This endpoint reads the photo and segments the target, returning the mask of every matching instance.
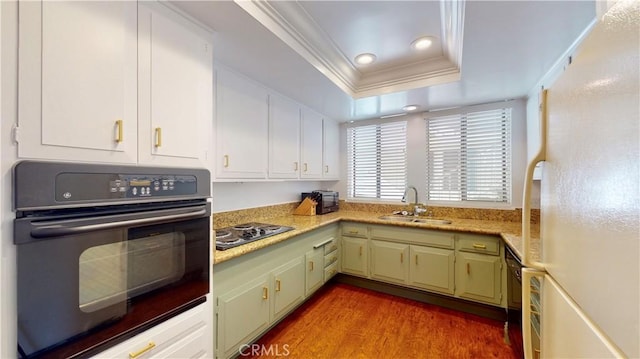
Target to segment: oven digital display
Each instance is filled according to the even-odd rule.
[[[150,186],[152,182],[150,181],[152,180],[141,180],[133,179],[129,181],[129,185],[132,186]]]

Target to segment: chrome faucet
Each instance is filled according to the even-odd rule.
[[[418,194],[417,189],[413,186],[407,186],[405,189],[401,202],[406,203],[406,199],[407,193],[409,189],[413,189],[414,193],[414,197],[415,201],[413,205],[413,216],[417,216],[421,213],[427,212],[425,208],[421,208],[418,202]]]
[[[414,206],[417,206],[418,202],[418,196],[417,189],[413,186],[407,186],[405,189],[401,202],[406,203],[406,199],[407,193],[409,189],[413,189],[414,193],[414,200],[415,198]]]

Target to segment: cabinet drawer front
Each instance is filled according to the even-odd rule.
[[[339,263],[335,262],[334,263],[326,267],[324,271],[324,279],[325,283],[327,281],[336,274],[338,273],[338,264]]]
[[[336,238],[333,238],[330,242],[324,245],[324,253],[327,254],[331,253],[337,250],[338,246],[338,242]]]
[[[334,251],[324,256],[324,266],[327,267],[332,264],[338,261],[338,251],[335,251],[334,249]]]
[[[479,253],[495,255],[499,255],[500,251],[500,240],[494,237],[476,236],[471,236],[465,235],[458,239],[459,250],[463,251]]]
[[[204,307],[211,304],[205,303],[166,321],[128,340],[102,352],[93,357],[94,359],[111,358],[115,358],[130,359],[130,353],[136,353],[143,352],[148,354],[141,357],[171,357],[159,354],[170,353],[179,349],[181,343],[184,341],[194,342],[191,349],[196,355],[205,356],[211,353],[207,353],[207,349],[206,342],[199,340],[208,333],[207,324],[204,319],[208,313]]]
[[[342,225],[342,235],[346,236],[355,237],[359,237],[366,238],[367,236],[367,227],[362,225],[348,223]]]
[[[412,243],[450,249],[454,249],[454,234],[447,232],[442,232],[426,230],[409,230],[405,228],[390,226],[372,227],[371,232],[371,238],[398,241],[406,243]]]

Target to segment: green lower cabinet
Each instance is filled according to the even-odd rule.
[[[272,320],[276,320],[286,314],[304,299],[305,291],[305,284],[304,263],[302,258],[298,258],[274,270],[273,275],[274,280],[273,301],[273,316]]]
[[[239,348],[249,343],[272,323],[285,315],[303,301],[305,292],[305,281],[304,258],[300,256],[276,268],[271,272],[240,286],[218,297],[218,309],[217,342],[218,350],[222,350],[222,355],[218,354],[218,356],[228,357],[237,355]]]
[[[409,249],[410,256],[409,279],[409,285],[447,294],[454,294],[455,272],[455,254],[454,250],[411,245]]]
[[[383,241],[371,240],[371,278],[378,279],[390,282],[406,284],[407,280],[409,268],[408,264],[409,250],[409,245]]]
[[[305,270],[306,274],[305,275],[306,287],[305,294],[308,295],[318,289],[324,282],[324,248],[319,248],[313,250],[306,253],[305,258]]]
[[[218,297],[218,325],[217,336],[218,350],[222,350],[222,356],[227,357],[237,354],[240,346],[245,344],[259,333],[268,328],[270,321],[269,280],[270,276],[266,275],[257,279],[240,286],[229,292],[224,295]]]
[[[369,266],[368,261],[368,241],[366,238],[348,237],[342,236],[342,251],[341,255],[342,263],[342,272],[354,275],[368,277],[368,270]]]
[[[487,303],[500,305],[502,300],[502,274],[502,263],[501,256],[486,255],[473,253],[462,252],[458,252],[456,260],[456,296],[470,299]]]

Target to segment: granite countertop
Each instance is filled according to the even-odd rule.
[[[296,228],[290,231],[223,251],[214,250],[214,263],[218,264],[246,254],[292,238],[296,236],[316,229],[325,225],[342,221],[351,221],[363,223],[392,225],[404,227],[431,229],[498,235],[502,238],[507,245],[521,258],[523,252],[520,222],[496,221],[450,218],[451,224],[430,224],[392,221],[379,219],[381,213],[339,210],[341,211],[322,215],[308,216],[287,215],[271,218],[267,222],[274,224]],[[533,259],[539,258],[539,225],[532,225],[531,232],[532,242],[531,255]]]

